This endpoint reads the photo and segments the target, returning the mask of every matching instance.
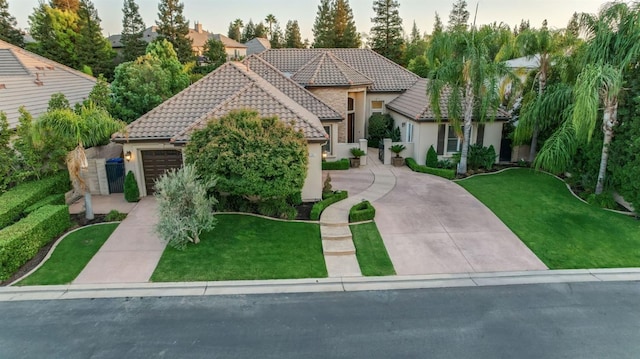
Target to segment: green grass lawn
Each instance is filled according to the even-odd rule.
[[[478,176],[457,182],[486,205],[551,269],[594,268],[640,267],[640,221],[631,217],[610,212],[581,202],[570,193],[563,182],[552,176],[527,169],[513,169],[494,175]]]
[[[189,245],[183,252],[170,247],[165,250],[151,280],[156,282],[179,281],[202,281],[268,279],[309,278],[327,277],[327,272],[322,251],[319,224],[275,221],[251,216],[221,214],[216,216],[218,220],[215,230],[201,235],[201,242],[196,245]]]
[[[395,270],[386,250],[382,239],[374,222],[350,226],[354,243],[356,247],[356,254],[362,274],[366,276],[379,276],[396,275]]]
[[[28,277],[18,283],[19,286],[30,285],[49,285],[66,284],[72,282],[79,274],[112,233],[117,227],[119,223],[110,223],[91,226],[77,230],[66,237],[59,243],[52,255],[39,269]]]

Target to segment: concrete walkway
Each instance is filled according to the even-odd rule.
[[[112,210],[116,210],[122,213],[130,213],[137,204],[128,202],[124,198],[124,194],[120,193],[115,193],[106,196],[100,195],[92,195],[92,203],[94,214],[107,214]],[[76,214],[85,212],[84,195],[69,206],[69,212],[72,214]]]
[[[153,227],[157,221],[156,204],[156,199],[150,196],[142,198],[129,214],[126,219],[122,222],[74,281],[73,284],[137,283],[148,282],[160,259],[165,247],[165,243],[159,239],[153,231]]]

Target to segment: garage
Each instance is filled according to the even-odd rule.
[[[146,191],[147,195],[151,195],[155,192],[153,188],[155,180],[164,174],[168,170],[176,168],[181,168],[183,164],[181,151],[173,150],[143,150],[141,152],[144,176]]]

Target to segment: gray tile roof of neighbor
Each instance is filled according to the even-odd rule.
[[[247,48],[247,46],[221,34],[212,34],[210,37],[222,42],[226,49],[227,48]]]
[[[264,38],[255,38],[246,42],[245,44],[247,47],[247,55],[250,55],[260,53],[266,50],[271,48],[270,42],[268,39]]]
[[[264,51],[258,55],[282,72],[290,74],[294,76],[319,55],[325,53],[329,53],[349,66],[362,75],[368,78],[373,82],[369,87],[369,92],[402,92],[413,86],[421,78],[399,65],[369,49],[350,49],[272,49]]]
[[[209,120],[221,117],[233,110],[250,109],[258,111],[260,115],[265,117],[276,116],[283,122],[292,124],[295,129],[303,132],[307,140],[326,140],[327,136],[318,117],[289,97],[243,64],[234,62],[228,62],[219,68],[133,122],[127,127],[129,140],[168,140],[178,143],[187,142],[193,130],[204,127]],[[115,141],[127,141],[122,134],[116,134]]]
[[[35,119],[46,111],[51,94],[62,92],[72,105],[81,102],[86,99],[96,83],[96,79],[81,72],[35,54],[21,48],[0,40],[0,110],[6,113],[10,128],[15,128],[18,122],[19,114],[18,109],[23,105]]]
[[[386,105],[386,107],[411,119],[418,121],[436,121],[436,116],[430,104],[430,100],[427,96],[427,79],[420,79],[415,85]],[[449,118],[447,105],[451,91],[449,88],[445,88],[440,99],[440,106],[442,119],[446,120]],[[505,120],[511,117],[505,110],[499,108],[497,112],[496,119]]]

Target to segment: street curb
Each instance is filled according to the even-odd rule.
[[[304,279],[203,282],[141,283],[75,285],[8,287],[0,287],[0,302],[46,300],[145,297],[193,296],[235,295],[294,293],[348,292],[382,290],[393,290],[490,286],[565,283],[601,282],[640,281],[640,268],[621,268],[615,269],[546,270],[542,271],[471,273],[376,277],[352,277]]]

